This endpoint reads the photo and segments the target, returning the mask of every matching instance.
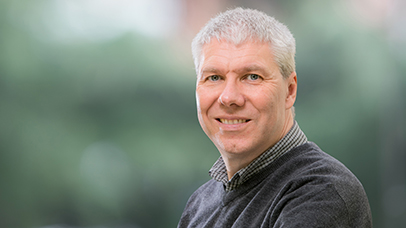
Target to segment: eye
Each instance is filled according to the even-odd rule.
[[[250,74],[248,76],[247,74],[247,78],[250,80],[254,80],[253,81],[260,79],[260,76],[256,74]]]
[[[216,81],[220,80],[220,77],[217,75],[212,75],[207,78],[211,81]]]

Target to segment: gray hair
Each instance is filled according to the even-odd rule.
[[[272,17],[271,17],[260,11],[251,9],[237,8],[223,12],[211,19],[200,31],[193,40],[192,45],[192,52],[196,71],[198,75],[202,53],[202,49],[204,45],[210,43],[212,38],[217,38],[218,41],[224,40],[237,45],[249,41],[256,41],[269,43],[272,50],[276,62],[283,77],[288,78],[291,73],[295,71],[295,39],[287,27]]]

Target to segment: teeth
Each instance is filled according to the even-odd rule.
[[[225,124],[233,124],[244,123],[248,120],[240,119],[230,120],[224,119],[220,119],[221,122]]]

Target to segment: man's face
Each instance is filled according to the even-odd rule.
[[[296,98],[296,74],[293,72],[288,79],[284,79],[279,71],[278,66],[274,61],[272,52],[268,44],[256,42],[249,42],[236,46],[230,43],[213,39],[210,43],[205,45],[202,50],[203,54],[197,79],[196,93],[198,114],[199,121],[203,129],[219,150],[222,155],[234,155],[255,158],[278,141],[290,130],[293,120],[290,110]]]

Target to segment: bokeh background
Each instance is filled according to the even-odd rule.
[[[276,0],[272,1],[194,0],[1,0],[0,5],[0,228],[156,228],[175,227],[189,196],[196,188],[209,179],[207,172],[219,155],[216,149],[202,131],[197,121],[194,92],[195,74],[190,49],[191,40],[209,18],[226,9],[238,6],[256,8],[274,16],[289,27],[297,40],[297,66],[299,89],[296,105],[296,119],[311,141],[316,142],[321,148],[347,165],[363,183],[370,201],[375,227],[403,227],[406,222],[406,30],[406,2],[402,0]]]

